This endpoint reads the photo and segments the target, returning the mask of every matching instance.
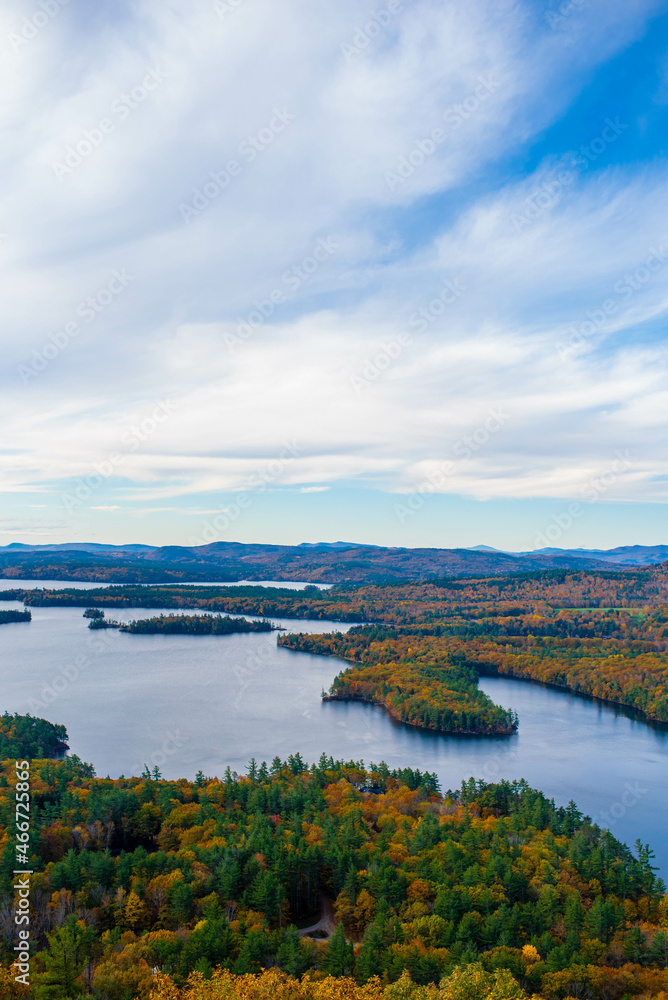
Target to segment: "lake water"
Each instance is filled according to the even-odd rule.
[[[99,775],[131,775],[157,763],[166,778],[191,777],[200,769],[207,775],[221,775],[228,764],[241,773],[252,756],[259,762],[299,751],[309,763],[325,752],[339,758],[388,763],[392,767],[408,766],[438,772],[444,791],[472,775],[490,780],[524,778],[564,806],[572,797],[581,809],[630,845],[639,837],[653,846],[664,878],[668,878],[667,786],[668,729],[654,729],[620,710],[531,683],[501,678],[483,678],[481,686],[495,702],[518,711],[521,721],[518,735],[491,739],[446,737],[422,732],[393,722],[381,708],[357,703],[321,702],[320,695],[343,665],[332,659],[277,648],[277,633],[225,636],[154,636],[88,630],[81,608],[32,608],[33,623],[0,626],[1,710],[28,712],[67,725],[72,752],[93,763]],[[320,632],[350,626],[318,621],[276,620],[291,631]],[[109,610],[108,615],[124,621],[157,613],[147,609]],[[0,608],[21,607],[9,602],[0,602]]]

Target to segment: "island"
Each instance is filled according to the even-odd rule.
[[[284,630],[266,619],[256,621],[219,615],[160,615],[152,618],[135,620],[125,624],[114,623],[112,627],[119,627],[119,631],[137,634],[178,634],[201,635],[227,635],[237,633],[252,633]]]
[[[111,629],[120,629],[122,624],[121,622],[111,619],[106,619],[102,613],[102,616],[93,618],[87,627],[92,630]]]
[[[30,611],[6,610],[0,610],[0,625],[5,624],[25,622],[29,622],[33,619]]]

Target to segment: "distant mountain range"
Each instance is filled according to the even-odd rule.
[[[473,547],[472,551],[499,552],[510,555],[523,557],[550,556],[576,558],[601,561],[621,565],[634,566],[653,565],[668,560],[668,545],[646,546],[623,546],[608,550],[579,548],[575,549],[545,548],[524,552],[517,553],[494,549],[488,546],[481,545]]]
[[[425,548],[391,548],[338,541],[288,546],[218,542],[196,547],[77,543],[46,545],[11,544],[0,548],[0,577],[150,583],[175,581],[230,582],[265,579],[329,583],[348,582],[372,582],[452,576],[495,575],[535,570],[566,569],[620,570],[651,565],[668,560],[668,545],[646,546],[624,546],[609,550],[548,548],[530,552],[508,552],[481,545],[470,548],[447,549]]]

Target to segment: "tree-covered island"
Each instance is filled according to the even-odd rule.
[[[175,634],[198,635],[228,635],[238,633],[246,633],[269,632],[282,629],[268,620],[250,621],[244,618],[234,618],[228,615],[162,615],[146,619],[139,619],[120,625],[119,631],[137,634]]]
[[[22,611],[16,610],[0,610],[0,625],[4,624],[28,622],[32,621],[32,616],[29,610]]]

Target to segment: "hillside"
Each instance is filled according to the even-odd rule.
[[[0,550],[0,576],[14,579],[59,580],[82,580],[125,583],[156,583],[173,581],[232,582],[243,580],[297,580],[325,583],[355,582],[366,583],[438,577],[505,574],[530,570],[571,568],[595,569],[607,566],[607,561],[599,557],[561,553],[513,554],[481,549],[391,548],[342,543],[288,546],[216,542],[211,544],[192,548],[173,546],[166,547],[85,545],[32,547],[13,545]]]

